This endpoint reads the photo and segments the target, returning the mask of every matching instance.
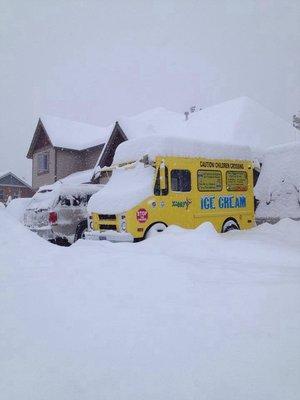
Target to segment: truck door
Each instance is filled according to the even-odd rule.
[[[175,168],[170,171],[170,191],[172,215],[174,219],[173,223],[181,226],[187,228],[192,228],[193,211],[192,204],[193,200],[192,195],[192,185],[191,172],[189,169],[179,168]]]

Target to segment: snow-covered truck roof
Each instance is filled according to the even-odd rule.
[[[211,143],[182,137],[162,136],[148,136],[123,142],[118,147],[114,157],[113,164],[120,164],[132,161],[140,160],[143,156],[148,155],[150,160],[154,160],[158,156],[162,156],[169,157],[173,156],[180,157],[198,157],[216,159],[252,160],[252,156],[251,149],[247,146],[242,146],[219,143]]]

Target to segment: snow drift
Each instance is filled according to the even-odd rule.
[[[107,242],[79,242],[69,248],[61,248],[50,244],[30,232],[10,218],[5,210],[0,209],[0,341],[1,398],[6,399],[27,399],[34,400],[71,399],[170,400],[214,399],[299,400],[300,351],[299,344],[300,316],[299,300],[300,286],[300,224],[286,219],[274,226],[264,225],[249,231],[218,234],[206,223],[193,232],[170,226],[161,236],[136,244],[114,244]]]

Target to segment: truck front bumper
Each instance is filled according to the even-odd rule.
[[[122,232],[118,232],[110,230],[106,231],[101,231],[103,232],[97,231],[89,231],[85,232],[84,237],[87,240],[107,240],[111,242],[134,242],[134,238],[133,237],[130,233]]]

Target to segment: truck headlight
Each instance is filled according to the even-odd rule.
[[[126,221],[124,220],[122,220],[120,224],[120,230],[122,231],[126,231]]]

